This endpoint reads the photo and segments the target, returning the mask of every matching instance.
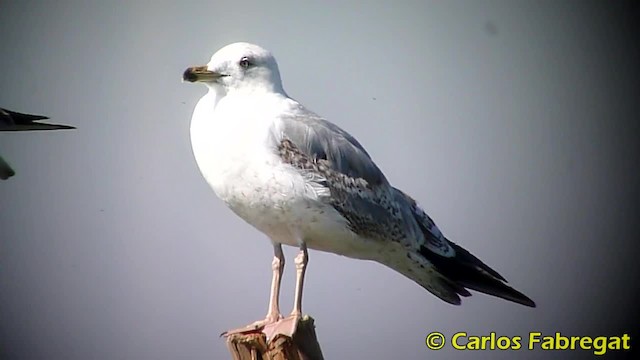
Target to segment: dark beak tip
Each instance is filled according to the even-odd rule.
[[[195,73],[193,72],[191,68],[189,68],[185,70],[182,77],[183,79],[183,81],[193,82],[197,81],[197,77]]]

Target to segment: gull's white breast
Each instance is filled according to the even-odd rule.
[[[277,144],[282,134],[274,134],[279,114],[288,111],[294,103],[289,99],[272,95],[260,102],[254,94],[250,102],[240,96],[232,97],[227,96],[217,103],[214,93],[201,98],[195,109],[191,125],[191,137],[194,156],[203,175],[216,194],[221,199],[239,216],[275,241],[294,246],[304,240],[310,248],[355,257],[368,257],[363,253],[373,250],[367,240],[359,238],[348,229],[345,219],[331,206],[319,200],[319,189],[312,184],[309,179],[289,165],[282,162],[277,153]],[[248,102],[255,106],[246,106]]]

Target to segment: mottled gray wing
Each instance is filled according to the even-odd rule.
[[[316,160],[324,160],[331,169],[354,179],[363,179],[370,186],[388,185],[386,178],[357,140],[348,133],[334,124],[309,111],[304,111],[301,115],[282,118],[281,130],[283,137],[289,140],[299,148],[301,152]]]
[[[277,126],[276,133],[279,154],[284,161],[304,172],[319,185],[329,190],[329,195],[321,198],[332,205],[347,221],[352,231],[364,237],[373,239],[398,241],[410,247],[421,235],[408,207],[396,201],[396,195],[383,174],[357,140],[337,126],[306,110],[297,113],[298,114],[283,117]]]
[[[394,189],[398,196],[404,198],[409,207],[415,219],[424,236],[424,244],[418,244],[425,247],[430,251],[441,256],[450,257],[455,256],[455,251],[431,218],[426,213],[414,199],[402,191],[396,188]]]

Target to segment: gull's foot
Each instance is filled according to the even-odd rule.
[[[226,331],[219,335],[222,337],[227,337],[231,335],[238,334],[245,334],[258,333],[262,331],[266,326],[277,323],[283,319],[282,315],[272,317],[268,317],[262,320],[257,321],[242,328],[235,329]]]
[[[302,317],[301,314],[292,314],[287,317],[276,322],[268,324],[263,327],[262,332],[267,336],[267,341],[274,339],[277,335],[281,334],[289,337],[293,337],[297,329],[298,322],[300,321]]]

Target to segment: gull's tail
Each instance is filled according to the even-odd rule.
[[[457,295],[468,296],[468,291],[464,290],[466,288],[474,290],[530,307],[536,307],[535,303],[527,296],[507,285],[504,277],[463,248],[454,243],[449,241],[450,246],[455,250],[455,257],[447,257],[441,256],[431,251],[425,247],[421,248],[420,255],[427,259],[443,277],[451,282],[455,291],[460,287],[465,291],[456,291]]]
[[[445,257],[432,252],[423,246],[419,252],[410,252],[406,254],[387,254],[387,257],[378,261],[411,279],[430,292],[445,302],[455,305],[461,305],[461,297],[468,297],[472,295],[467,289],[474,290],[530,307],[536,307],[535,303],[525,295],[505,284],[506,280],[496,272],[467,251],[455,244],[451,243],[456,252],[456,257]]]
[[[461,303],[460,296],[466,297],[472,294],[466,289],[471,289],[530,307],[536,307],[535,303],[527,296],[507,285],[504,277],[484,263],[465,249],[445,238],[432,220],[417,203],[414,199],[395,188],[396,201],[406,201],[405,205],[410,209],[420,229],[424,235],[425,242],[417,249],[409,252],[403,260],[393,259],[387,265],[407,276],[446,302],[457,305]]]

